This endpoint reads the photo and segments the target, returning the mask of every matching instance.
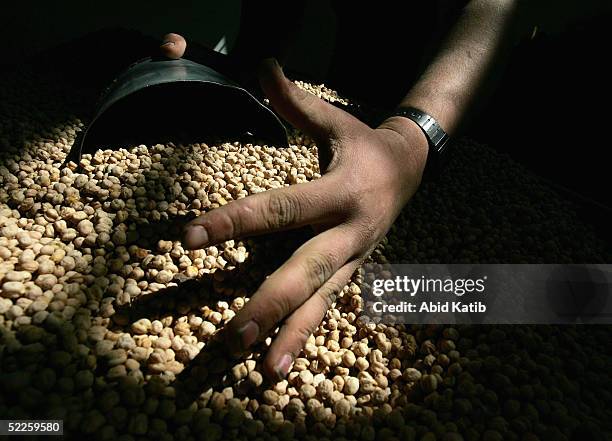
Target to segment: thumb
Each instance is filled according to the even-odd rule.
[[[181,35],[174,33],[169,33],[164,36],[162,44],[160,46],[160,51],[162,55],[170,59],[177,59],[181,58],[184,54],[186,49],[186,40]]]
[[[330,139],[338,137],[344,115],[342,111],[312,94],[301,89],[285,77],[281,67],[275,58],[267,58],[262,61],[259,67],[259,79],[261,87],[276,112],[291,124],[302,131],[316,139]]]

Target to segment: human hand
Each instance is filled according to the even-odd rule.
[[[285,77],[276,60],[270,59],[263,62],[260,71],[260,85],[276,111],[289,122],[314,138],[319,149],[322,177],[314,181],[259,193],[230,203],[199,216],[186,226],[184,241],[185,248],[196,249],[233,239],[310,225],[319,233],[306,242],[279,268],[265,280],[251,299],[226,327],[229,345],[237,352],[245,350],[255,343],[264,339],[282,322],[282,326],[271,346],[264,362],[264,369],[270,378],[277,380],[286,376],[294,359],[320,323],[327,310],[360,264],[384,236],[399,213],[419,185],[428,150],[427,140],[417,125],[404,117],[391,117],[375,130],[347,113],[300,89]]]

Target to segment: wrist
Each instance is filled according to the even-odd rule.
[[[424,133],[417,123],[407,118],[400,116],[391,116],[385,120],[379,125],[378,129],[386,130],[392,132],[400,141],[400,143],[406,154],[414,160],[416,165],[421,172],[425,167],[429,150],[429,143]]]

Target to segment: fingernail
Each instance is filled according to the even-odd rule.
[[[284,379],[286,377],[293,362],[293,357],[289,354],[284,354],[276,365],[275,370],[280,380]]]
[[[175,45],[175,42],[171,41],[164,41],[161,45],[161,46],[174,45]]]
[[[201,248],[207,245],[208,241],[208,234],[206,228],[200,225],[192,225],[194,226],[187,227],[185,233],[185,239],[184,237],[186,247],[191,249],[196,248]]]
[[[248,348],[256,342],[259,335],[259,325],[255,321],[251,320],[238,329],[238,337],[240,340],[242,350],[246,350]]]

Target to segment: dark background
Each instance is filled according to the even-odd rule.
[[[554,2],[531,2],[536,32],[525,36],[505,60],[506,67],[489,99],[477,109],[464,133],[497,149],[506,151],[540,175],[575,194],[584,204],[588,216],[609,217],[611,205],[608,153],[611,145],[608,134],[611,67],[607,59],[610,52],[609,25],[612,21],[612,2],[596,0],[576,1],[567,0]],[[19,2],[3,8],[0,31],[3,52],[0,64],[3,70],[18,65],[44,51],[98,30],[114,27],[137,30],[156,39],[167,32],[180,32],[189,40],[227,53],[236,40],[240,22],[240,1],[190,1],[173,4],[156,0],[145,2],[90,2],[69,0],[64,2]],[[321,81],[328,79],[337,31],[334,9],[328,1],[318,0],[307,3],[303,24],[296,22],[299,32],[287,62],[288,69],[311,79]],[[364,65],[371,65],[367,59],[375,54],[386,53],[395,42],[375,34],[369,39],[361,39],[355,53]],[[130,44],[115,50],[124,64],[139,58],[130,54]],[[378,3],[378,27],[389,27],[387,23],[380,23],[386,3]],[[103,57],[92,56],[98,63],[109,64],[104,58],[112,55],[113,51],[106,51]],[[392,22],[397,28],[402,22],[395,17]],[[349,95],[355,95],[355,87],[349,87]],[[408,34],[406,46],[412,45]],[[335,83],[341,92],[343,85]]]

